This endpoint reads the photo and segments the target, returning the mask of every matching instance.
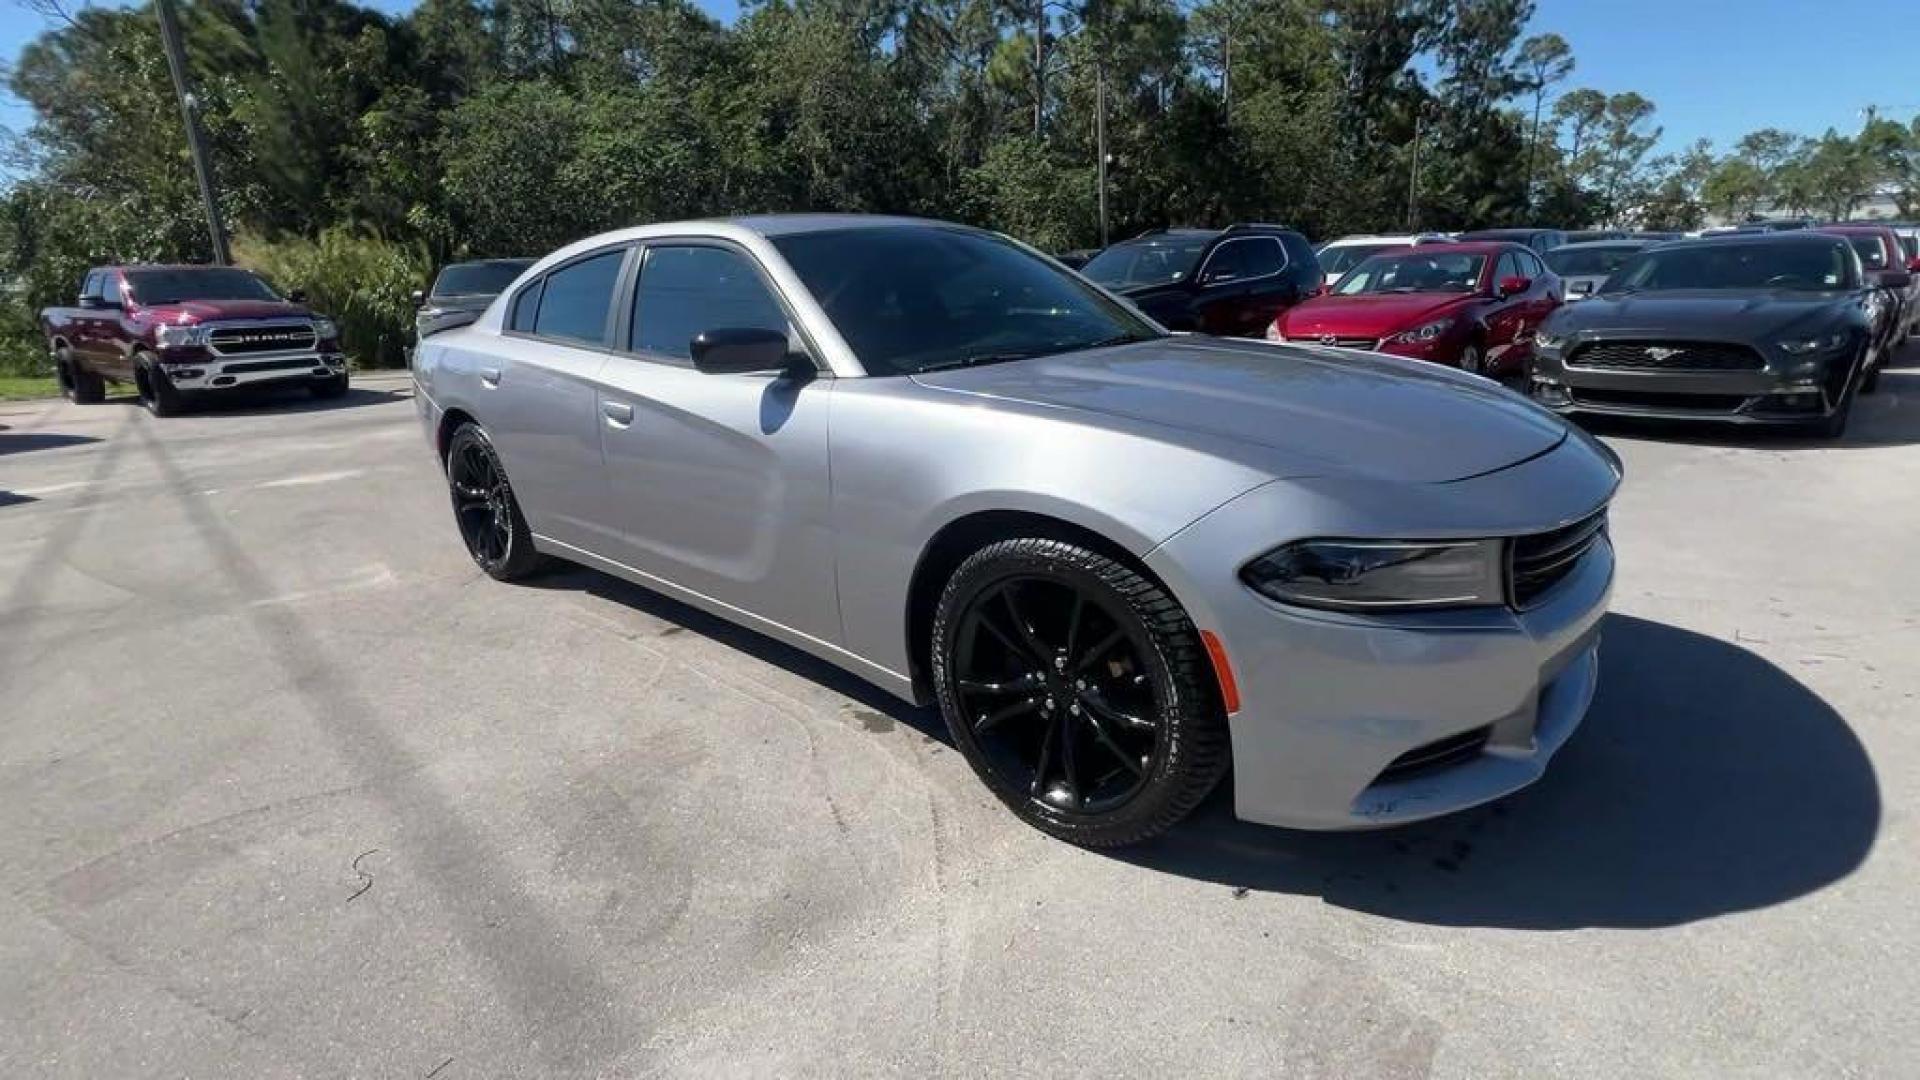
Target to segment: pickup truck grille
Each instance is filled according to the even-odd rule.
[[[1567,361],[1570,367],[1607,370],[1720,372],[1725,371],[1755,371],[1765,369],[1765,360],[1756,350],[1743,345],[1703,342],[1601,342],[1580,345],[1571,352]]]
[[[1546,593],[1571,573],[1585,554],[1605,535],[1607,524],[1607,508],[1603,507],[1591,515],[1569,525],[1548,532],[1518,537],[1511,541],[1509,552],[1510,599],[1515,607],[1525,609],[1531,607]]]
[[[208,339],[214,353],[225,356],[238,356],[306,350],[312,350],[318,341],[310,323],[287,323],[224,327],[216,327]]]

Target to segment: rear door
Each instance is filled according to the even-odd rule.
[[[71,353],[79,359],[91,370],[104,373],[106,369],[100,350],[103,325],[100,310],[88,306],[90,302],[100,300],[102,271],[94,270],[88,272],[84,278],[69,326],[69,348]]]
[[[610,531],[597,411],[596,380],[607,357],[615,316],[614,299],[634,249],[620,244],[578,256],[527,283],[513,295],[500,337],[472,336],[484,347],[452,349],[446,362],[472,380],[465,388],[497,449],[531,528],[546,538],[591,551],[605,548]]]
[[[700,332],[731,328],[767,328],[787,333],[797,352],[807,351],[780,296],[749,251],[708,237],[648,242],[621,328],[619,345],[598,379],[598,421],[620,562],[659,579],[824,642],[841,640],[829,498],[828,419],[833,379],[780,373],[707,374],[692,366],[690,342]]]
[[[129,382],[133,381],[132,332],[124,308],[125,299],[121,274],[117,269],[107,269],[100,273],[99,290],[102,306],[96,313],[95,338],[97,369],[113,377]]]
[[[1197,309],[1202,332],[1225,336],[1259,336],[1281,309],[1298,298],[1292,280],[1284,273],[1288,258],[1278,239],[1269,235],[1226,238],[1214,248],[1199,271]]]

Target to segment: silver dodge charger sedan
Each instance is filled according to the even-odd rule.
[[[1110,847],[1157,835],[1192,809],[1231,767],[1236,813],[1251,821],[1321,830],[1409,823],[1490,800],[1534,781],[1580,721],[1595,689],[1598,635],[1614,570],[1605,514],[1621,472],[1609,450],[1547,412],[1483,379],[1389,356],[1172,334],[1052,260],[997,234],[931,221],[865,216],[782,216],[655,225],[595,236],[548,255],[520,276],[474,325],[427,338],[414,361],[422,422],[444,465],[459,533],[478,566],[498,580],[520,579],[554,556],[629,579],[824,658],[912,702],[937,702],[958,748],[992,791],[1025,821],[1075,843]]]

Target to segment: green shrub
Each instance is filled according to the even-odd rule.
[[[370,234],[337,225],[323,231],[317,239],[287,238],[271,241],[249,235],[235,239],[235,262],[262,275],[283,291],[304,290],[312,309],[333,319],[340,328],[342,345],[356,367],[401,366],[405,361],[405,348],[411,337],[414,311],[410,292],[422,287],[431,266],[426,252],[417,246],[394,243]]]

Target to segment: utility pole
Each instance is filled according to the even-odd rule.
[[[1106,107],[1103,65],[1096,64],[1096,136],[1098,207],[1101,247],[1105,248],[1109,242],[1107,183],[1108,156],[1106,132]]]
[[[212,175],[199,124],[196,103],[189,87],[187,70],[173,0],[157,0],[161,31],[168,64],[180,106],[190,155],[206,215],[215,265],[226,265],[231,261],[226,234],[216,199]]]
[[[1530,222],[1535,206],[1535,166],[1540,130],[1540,114],[1544,93],[1537,92],[1533,118],[1532,133],[1528,150],[1528,160],[1526,178],[1527,208]]]
[[[1035,0],[1034,17],[1034,54],[1033,58],[1034,72],[1034,136],[1037,141],[1043,137],[1045,94],[1045,56],[1044,47],[1046,32],[1046,0]]]
[[[1423,118],[1422,114],[1416,112],[1414,138],[1412,147],[1407,222],[1408,233],[1418,232],[1419,158]]]

